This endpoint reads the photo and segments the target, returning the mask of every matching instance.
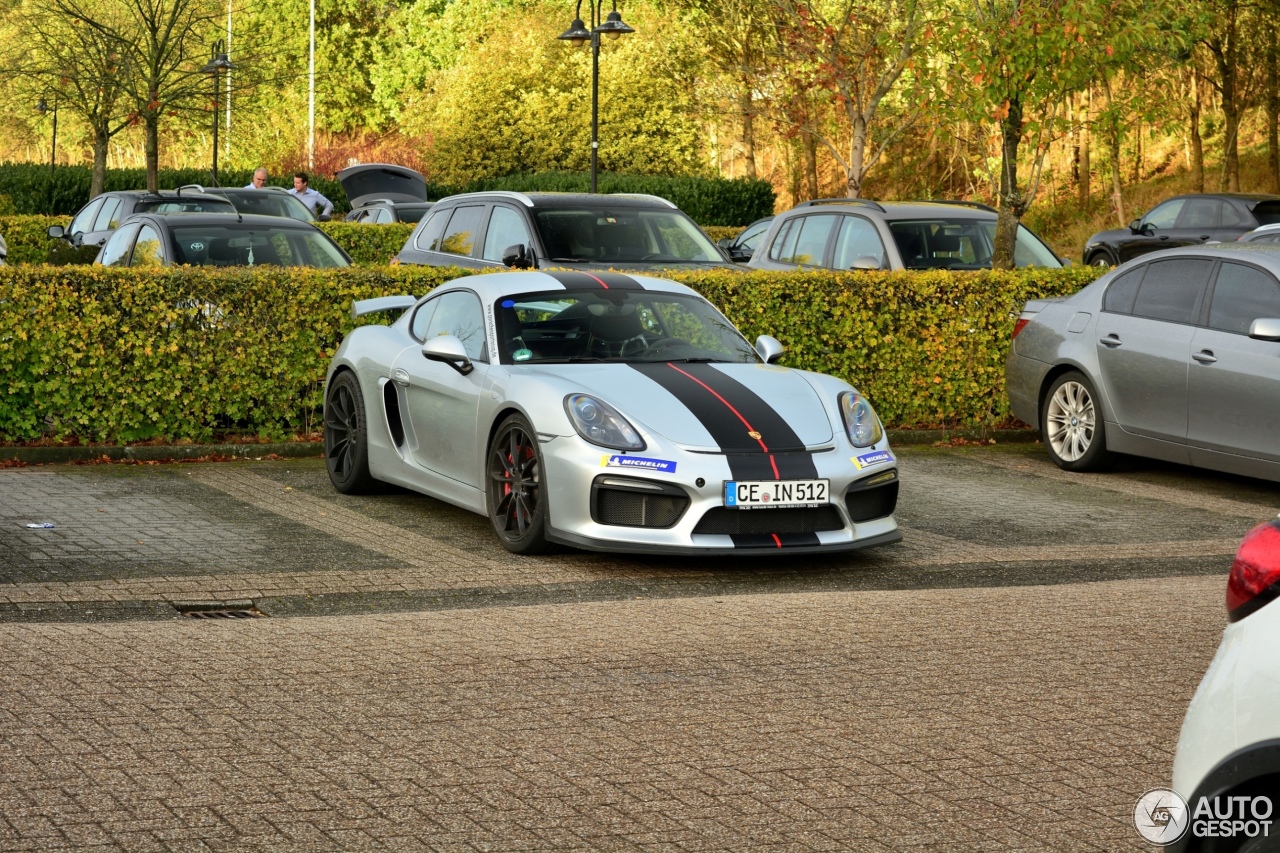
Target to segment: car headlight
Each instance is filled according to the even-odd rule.
[[[578,434],[588,442],[607,448],[623,450],[643,450],[646,445],[635,428],[615,409],[597,398],[584,394],[575,394],[565,397],[564,406]]]
[[[856,447],[869,447],[879,442],[883,436],[883,430],[880,422],[869,401],[856,392],[843,392],[838,399],[846,432],[851,443]]]

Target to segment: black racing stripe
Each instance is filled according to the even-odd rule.
[[[629,276],[617,273],[598,272],[590,273],[576,271],[556,270],[546,270],[542,273],[551,277],[568,289],[600,289],[636,291],[644,289],[640,283]]]
[[[782,548],[816,546],[820,544],[817,533],[804,533],[760,534],[730,534],[735,548]]]
[[[640,363],[630,366],[657,383],[674,396],[699,420],[725,454],[735,479],[800,479],[817,477],[817,470],[812,455],[804,451],[800,438],[779,414],[754,392],[709,364]],[[752,429],[762,436],[758,440],[749,434]]]

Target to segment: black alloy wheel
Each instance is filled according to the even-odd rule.
[[[487,473],[488,477],[487,504],[490,519],[503,547],[513,553],[529,555],[547,553],[554,547],[546,538],[546,492],[540,451],[536,434],[522,415],[514,414],[504,420],[494,435],[488,452]]]
[[[345,494],[359,494],[372,491],[376,482],[369,471],[365,407],[359,383],[354,374],[344,370],[332,379],[326,397],[324,409],[324,449],[329,477],[336,490]]]

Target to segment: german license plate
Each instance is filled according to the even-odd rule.
[[[800,507],[809,508],[829,504],[829,479],[809,479],[803,480],[759,481],[725,481],[724,506],[742,509],[793,508]]]

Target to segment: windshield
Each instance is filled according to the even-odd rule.
[[[286,217],[306,222],[314,221],[307,206],[291,195],[272,191],[250,191],[243,193],[228,194],[228,198],[238,212],[248,214],[256,214]]]
[[[699,228],[680,211],[672,209],[622,209],[613,210],[547,209],[536,213],[537,224],[550,261],[569,263],[694,263],[725,264],[724,257]]]
[[[997,221],[993,219],[948,218],[931,218],[888,222],[906,269],[986,269],[991,267]],[[1018,225],[1014,259],[1017,267],[1037,266],[1061,268],[1061,262],[1048,247],[1026,228]]]
[[[299,228],[239,227],[234,223],[229,226],[204,225],[173,227],[173,233],[177,248],[176,264],[218,266],[240,266],[269,265],[315,267],[348,267],[349,262],[340,249],[325,235],[316,230]]]
[[[733,325],[709,303],[697,296],[649,291],[563,290],[522,294],[500,300],[494,307],[501,347],[500,362],[507,364],[619,362],[627,363],[688,361],[758,363],[760,358]]]
[[[132,212],[137,213],[149,212],[158,213],[199,212],[218,213],[234,213],[235,209],[228,200],[217,198],[196,198],[192,197],[180,198],[175,197],[171,199],[141,199],[137,201]]]

